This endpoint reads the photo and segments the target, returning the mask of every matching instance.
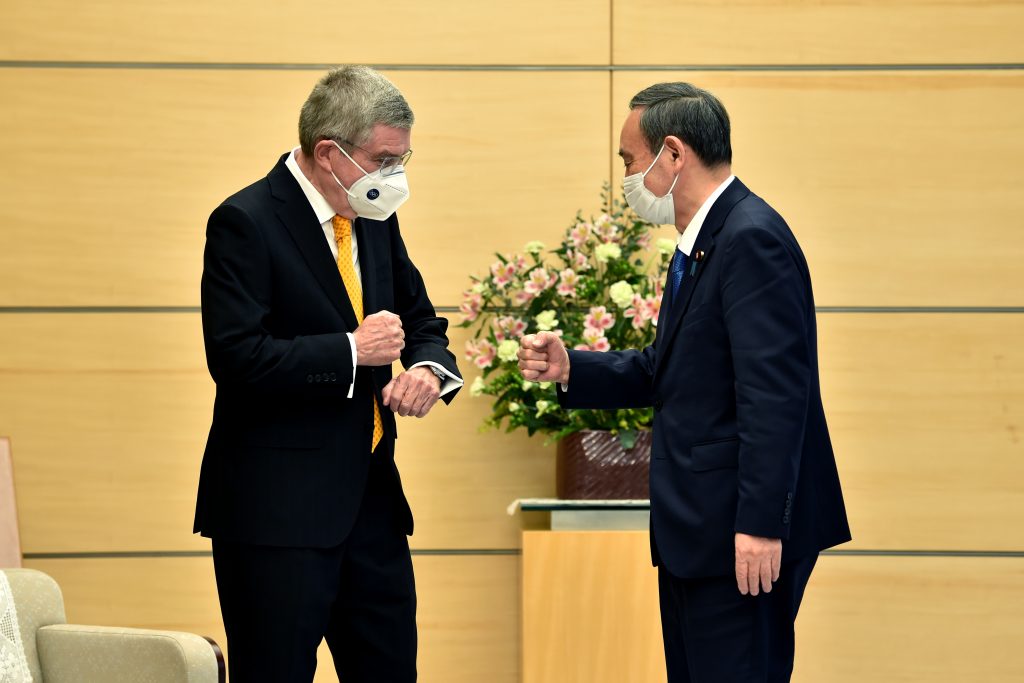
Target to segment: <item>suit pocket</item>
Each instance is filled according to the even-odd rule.
[[[738,469],[739,438],[730,438],[691,446],[691,470],[697,472],[724,469]]]

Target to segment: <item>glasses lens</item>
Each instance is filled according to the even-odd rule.
[[[383,160],[381,167],[381,174],[384,176],[392,175],[399,172],[404,171],[404,167],[408,164],[413,152],[411,149],[400,157],[388,157]]]

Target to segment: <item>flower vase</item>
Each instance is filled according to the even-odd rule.
[[[649,479],[651,444],[651,431],[640,431],[633,448],[625,449],[617,435],[601,430],[583,430],[571,434],[560,440],[557,445],[556,476],[556,489],[558,497],[564,499],[647,499],[649,495]]]

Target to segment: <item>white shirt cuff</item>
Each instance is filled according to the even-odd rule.
[[[409,368],[410,370],[416,367],[427,366],[434,368],[442,372],[445,376],[441,387],[439,396],[442,396],[455,390],[464,385],[464,380],[453,375],[441,365],[432,361],[422,361],[415,364]]]
[[[354,394],[354,388],[357,365],[357,352],[355,340],[352,333],[346,333],[350,343],[352,359],[352,383],[349,388],[347,398],[352,398]]]

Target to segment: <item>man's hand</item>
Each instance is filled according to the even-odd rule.
[[[767,593],[771,591],[773,582],[779,579],[782,553],[782,539],[767,538],[735,533],[735,564],[737,584],[741,594],[757,596],[760,588]]]
[[[569,359],[563,343],[559,337],[551,332],[543,331],[533,335],[526,335],[521,338],[518,354],[518,366],[525,380],[540,382],[549,381],[556,381],[566,385],[569,380]]]
[[[419,366],[402,373],[396,377],[383,389],[382,396],[385,405],[393,411],[404,417],[411,415],[421,419],[427,414],[439,398],[440,393],[441,381],[428,366]]]
[[[402,350],[405,346],[401,320],[399,316],[388,311],[381,311],[365,317],[362,324],[352,333],[355,339],[358,365],[367,366],[380,366],[389,365],[399,358]]]

